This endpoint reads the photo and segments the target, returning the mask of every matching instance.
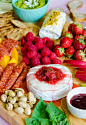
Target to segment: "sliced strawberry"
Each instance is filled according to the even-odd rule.
[[[66,37],[64,37],[60,40],[60,44],[62,48],[66,48],[70,47],[72,43],[70,38]]]
[[[64,54],[64,48],[63,48],[59,45],[55,45],[53,50],[58,57],[62,57]]]
[[[73,55],[75,51],[74,47],[72,46],[71,46],[65,50],[65,55],[69,58],[71,58]]]
[[[75,50],[74,57],[76,60],[83,60],[85,57],[85,55],[83,51],[81,50],[77,50],[76,52]]]
[[[64,60],[63,63],[65,63],[73,65],[78,65],[76,66],[80,65],[83,66],[81,65],[85,66],[86,64],[86,62],[84,61],[72,60]]]
[[[73,35],[71,31],[66,31],[64,32],[63,32],[62,36],[64,37],[73,38]]]
[[[73,25],[72,29],[72,33],[76,35],[77,35],[81,34],[82,36],[83,32],[83,28],[81,24],[76,24],[74,25]]]

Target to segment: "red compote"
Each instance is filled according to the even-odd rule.
[[[78,94],[74,96],[73,96],[70,101],[71,105],[77,108],[82,109],[86,109],[86,94]]]
[[[43,67],[39,69],[36,73],[36,76],[39,81],[44,81],[50,84],[55,84],[58,80],[62,80],[64,78],[65,74],[63,74],[63,73],[60,69],[56,68],[50,66],[50,67],[43,66]]]

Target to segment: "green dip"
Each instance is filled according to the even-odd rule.
[[[15,6],[19,7],[17,8],[28,9],[36,9],[41,7],[45,5],[46,3],[46,1],[44,0],[18,0],[15,4]]]

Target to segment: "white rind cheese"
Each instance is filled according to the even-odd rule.
[[[57,64],[52,64],[50,65],[41,65],[34,67],[30,69],[28,74],[27,75],[27,79],[26,79],[28,91],[29,91],[33,92],[36,98],[39,99],[40,99],[41,96],[43,100],[47,101],[51,101],[60,99],[66,96],[68,92],[72,89],[72,75],[69,69],[65,66],[64,66]],[[60,69],[60,70],[65,74],[67,75],[61,80],[57,81],[57,83],[55,85],[49,84],[43,81],[42,82],[37,79],[35,74],[39,69],[43,67],[43,66],[50,67],[50,66],[56,68]]]
[[[42,38],[45,37],[49,37],[51,39],[55,39],[55,40],[59,38],[61,35],[63,27],[66,21],[66,16],[65,12],[61,12],[57,10],[59,9],[55,10],[57,9],[53,9],[48,15],[45,19],[39,32],[39,36]],[[54,13],[52,17],[51,16],[52,12],[53,13],[55,12],[60,14],[56,14],[54,17]],[[52,22],[52,24],[48,24],[50,23],[49,20],[49,18]]]

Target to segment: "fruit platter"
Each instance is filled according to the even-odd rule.
[[[4,125],[66,125],[86,125],[86,118],[85,116],[86,112],[86,108],[85,104],[86,100],[86,42],[86,14],[84,11],[86,7],[86,0],[65,0],[64,2],[61,0],[59,3],[55,0],[53,0],[54,4],[53,5],[52,0],[19,0],[5,1],[1,0],[0,3],[0,38],[0,119],[0,123]],[[4,5],[10,6],[6,10]]]

